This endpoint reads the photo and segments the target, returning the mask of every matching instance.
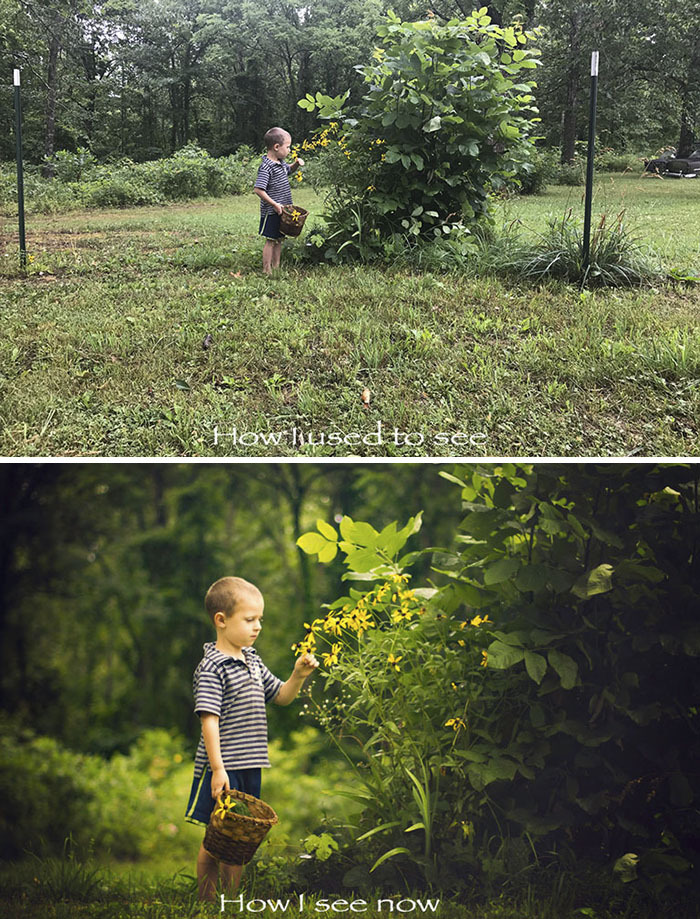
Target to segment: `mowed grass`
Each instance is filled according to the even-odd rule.
[[[444,274],[372,267],[294,267],[286,250],[280,275],[270,280],[260,270],[261,242],[257,236],[257,199],[253,195],[166,207],[76,213],[28,219],[29,276],[17,276],[16,219],[1,217],[0,296],[4,333],[0,341],[0,454],[7,456],[557,456],[697,456],[700,452],[700,288],[680,285],[630,291],[583,292],[558,284],[532,286],[465,273]],[[594,211],[615,215],[623,206],[668,268],[700,268],[700,182],[608,176],[599,180]],[[579,208],[583,189],[555,188],[542,197],[514,199],[501,205],[503,220],[521,220],[524,234],[543,228],[548,216]],[[294,199],[318,215],[323,202],[306,189]]]

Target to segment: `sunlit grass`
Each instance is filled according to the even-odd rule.
[[[501,279],[365,267],[296,267],[285,251],[281,274],[272,280],[261,273],[256,199],[245,196],[183,205],[33,218],[28,225],[29,270],[26,280],[18,276],[13,221],[5,217],[0,255],[0,295],[5,333],[0,342],[0,453],[10,456],[366,456],[531,455],[536,456],[699,455],[700,292],[697,287],[665,286],[622,292],[586,292],[554,283],[536,286]],[[649,212],[640,232],[669,267],[691,267],[700,247],[700,185],[618,176],[601,179],[595,203],[614,215],[623,205],[631,217]],[[581,189],[553,188],[543,197],[512,199],[498,206],[504,220],[522,220],[524,233],[543,230],[548,217],[573,206]],[[323,201],[303,188],[294,199],[318,217]],[[372,396],[367,406],[360,397],[366,387]]]

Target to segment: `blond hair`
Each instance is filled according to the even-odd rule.
[[[205,597],[205,608],[213,622],[216,612],[223,612],[227,619],[235,613],[238,602],[251,595],[262,596],[260,591],[254,584],[240,577],[227,576],[219,579],[210,586]]]

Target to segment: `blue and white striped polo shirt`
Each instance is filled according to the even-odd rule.
[[[266,191],[273,201],[283,205],[293,203],[288,175],[291,167],[286,162],[272,160],[264,154],[258,173],[254,187]],[[276,213],[274,207],[261,200],[261,217],[272,213]]]
[[[243,769],[269,766],[267,742],[267,724],[265,704],[275,698],[283,682],[272,674],[252,647],[242,648],[245,661],[237,659],[218,650],[213,641],[203,645],[204,656],[196,668],[193,678],[194,709],[197,714],[211,713],[219,716],[220,747],[225,769]],[[199,779],[209,762],[202,734],[199,743],[195,758],[194,777]]]

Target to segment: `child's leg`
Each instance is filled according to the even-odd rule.
[[[274,269],[279,268],[280,264],[282,244],[282,240],[276,240],[274,247],[272,261],[272,268]]]
[[[276,248],[275,241],[270,239],[266,239],[263,248],[263,272],[270,274],[273,266],[274,253]]]
[[[202,843],[199,851],[196,864],[197,872],[198,894],[200,900],[212,902],[216,902],[216,892],[219,864],[217,860],[205,850]]]
[[[243,865],[229,865],[222,862],[220,865],[222,888],[227,897],[231,897],[237,892],[240,882],[244,867]]]

